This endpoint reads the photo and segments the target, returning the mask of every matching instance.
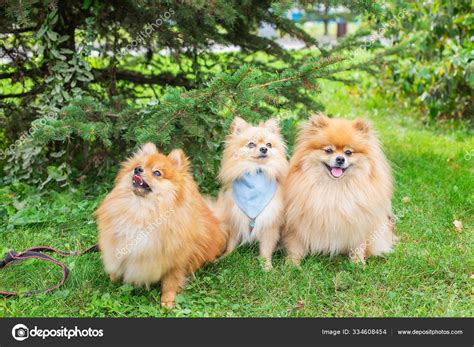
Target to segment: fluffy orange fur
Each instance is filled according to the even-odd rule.
[[[265,260],[264,266],[266,270],[272,269],[271,260],[272,254],[280,237],[280,229],[283,222],[283,195],[282,184],[288,170],[288,164],[286,156],[286,146],[280,132],[277,122],[274,118],[256,126],[252,126],[240,117],[236,117],[231,126],[230,132],[226,140],[222,163],[219,176],[223,186],[214,207],[219,218],[223,223],[223,228],[228,231],[229,236],[226,253],[227,254],[233,251],[238,244],[259,241],[260,254]],[[246,214],[242,212],[234,201],[232,194],[232,188],[233,182],[247,173],[255,173],[259,168],[268,178],[276,180],[278,187],[275,195],[255,221],[255,228],[250,231],[249,224],[250,220]],[[268,149],[266,158],[259,157],[259,150],[262,146]],[[251,142],[256,145],[252,148],[248,146]]]
[[[161,280],[161,304],[165,307],[173,307],[176,294],[185,284],[186,276],[192,273],[206,262],[215,260],[225,249],[226,239],[217,219],[210,210],[200,193],[189,171],[189,163],[182,150],[174,150],[167,156],[159,153],[154,144],[148,143],[143,146],[134,156],[124,163],[116,179],[115,186],[95,213],[99,230],[99,244],[105,269],[113,281],[121,280],[134,285],[147,287]],[[137,166],[143,170],[141,176],[147,189],[132,182]]]
[[[286,223],[283,234],[283,242],[287,255],[294,263],[299,264],[301,258],[310,253],[317,253],[335,255],[341,253],[349,254],[353,261],[362,262],[370,255],[377,256],[391,251],[394,241],[391,200],[393,189],[393,185],[390,167],[374,132],[367,121],[359,118],[353,121],[341,119],[331,119],[321,115],[316,115],[303,125],[299,133],[294,154],[290,162],[290,169],[285,185],[285,211]],[[337,159],[344,164],[339,165]]]

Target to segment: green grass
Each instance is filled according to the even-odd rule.
[[[321,99],[330,115],[349,117],[363,116],[371,119],[379,133],[394,170],[396,189],[393,201],[395,211],[399,218],[397,230],[400,239],[394,253],[385,258],[370,259],[366,266],[354,265],[344,256],[333,257],[314,256],[306,258],[300,270],[285,264],[281,251],[274,255],[274,271],[265,274],[259,263],[256,247],[242,247],[228,257],[197,272],[177,300],[177,309],[165,310],[159,307],[160,292],[158,288],[149,291],[111,283],[103,270],[98,253],[60,259],[70,266],[71,274],[65,286],[53,293],[27,298],[0,298],[0,316],[84,316],[107,317],[166,316],[330,316],[473,316],[472,289],[472,242],[473,170],[474,158],[464,156],[474,148],[473,136],[464,130],[425,128],[416,118],[416,110],[403,106],[363,89],[342,86],[337,83],[328,82],[323,84]],[[102,191],[92,194],[79,190],[71,193],[55,194],[42,200],[33,194],[24,206],[7,206],[15,197],[11,192],[19,188],[5,187],[0,192],[0,201],[11,214],[19,209],[7,227],[6,216],[0,231],[0,252],[11,248],[19,251],[35,245],[48,245],[67,250],[84,248],[95,242],[96,227],[91,214],[109,187],[102,187]],[[52,265],[36,261],[29,261],[18,266],[12,266],[0,271],[0,290],[36,289],[54,285],[60,278],[60,270]],[[460,233],[455,230],[452,222],[457,219],[465,225]]]

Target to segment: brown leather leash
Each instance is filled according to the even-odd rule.
[[[20,292],[0,291],[0,296],[10,297],[15,296],[31,296],[43,293],[52,292],[64,284],[69,275],[69,270],[66,265],[45,254],[45,252],[52,252],[62,256],[76,256],[91,252],[99,251],[98,245],[96,244],[82,251],[66,252],[60,251],[53,248],[52,247],[42,246],[30,248],[22,252],[17,253],[12,250],[8,251],[6,257],[2,260],[0,260],[0,270],[15,262],[16,262],[28,259],[38,259],[50,262],[62,268],[63,272],[62,280],[56,285],[52,287],[34,291]]]

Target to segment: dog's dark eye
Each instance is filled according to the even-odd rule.
[[[251,143],[248,143],[247,147],[251,148],[255,148],[256,146],[257,145],[253,142],[249,142]]]
[[[325,153],[329,154],[333,153],[333,149],[331,148],[327,148],[323,150],[325,151]]]
[[[344,153],[348,156],[352,155],[353,152],[350,150],[346,150]]]
[[[272,144],[271,143],[267,143],[266,145],[268,148],[272,148]]]
[[[153,175],[158,177],[162,175],[161,171],[157,170],[155,170],[154,172],[153,170]]]

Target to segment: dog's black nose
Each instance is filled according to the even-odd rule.
[[[134,169],[134,173],[135,175],[139,175],[143,173],[144,171],[142,167],[139,166]]]
[[[337,156],[335,160],[338,165],[343,165],[345,161],[345,158],[341,156]]]
[[[260,149],[259,149],[262,154],[266,154],[268,150],[266,147],[260,147]]]

